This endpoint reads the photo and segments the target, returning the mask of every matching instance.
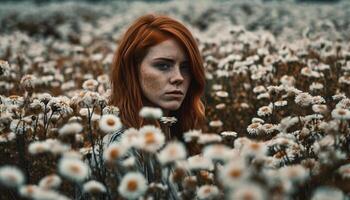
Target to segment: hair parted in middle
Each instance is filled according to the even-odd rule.
[[[120,41],[112,62],[110,78],[111,84],[111,89],[110,104],[117,106],[120,110],[120,116],[123,126],[139,128],[145,124],[145,120],[139,116],[139,112],[142,107],[145,98],[142,93],[140,85],[140,81],[138,75],[139,67],[142,61],[147,54],[149,48],[158,44],[168,39],[175,39],[182,47],[190,60],[191,82],[185,98],[181,106],[178,110],[169,112],[171,116],[175,116],[178,120],[176,124],[171,129],[178,138],[184,132],[191,129],[197,129],[204,123],[205,117],[205,109],[201,97],[204,93],[205,85],[205,76],[202,57],[201,56],[196,41],[189,30],[181,23],[167,16],[151,14],[147,14],[138,18],[126,31]]]

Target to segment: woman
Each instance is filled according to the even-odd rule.
[[[151,123],[140,117],[139,113],[142,107],[146,106],[162,108],[163,116],[174,117],[178,120],[170,129],[158,122],[154,122],[154,125],[162,129],[163,133],[168,133],[167,139],[175,139],[183,141],[182,134],[191,129],[199,129],[204,121],[205,117],[205,112],[201,97],[203,95],[205,86],[205,77],[202,59],[195,40],[189,30],[181,23],[169,17],[160,15],[149,14],[139,18],[129,27],[120,41],[119,45],[115,53],[110,75],[111,85],[111,93],[110,104],[117,106],[120,110],[120,118],[123,125],[123,128],[112,134],[107,135],[104,139],[109,144],[115,141],[119,141],[120,137],[127,128],[140,128],[145,125]],[[135,150],[131,154],[136,157],[137,169],[144,174],[149,183],[155,181],[159,180],[159,174],[153,170],[155,163],[149,160],[145,159],[141,153]],[[176,194],[176,189],[170,187],[169,199],[177,199]],[[198,153],[198,149],[193,146],[188,147],[189,154],[193,154]]]
[[[119,45],[115,53],[110,75],[111,85],[111,93],[110,104],[117,106],[120,110],[120,117],[125,129],[130,127],[139,128],[148,123],[139,117],[139,111],[144,106],[160,107],[163,110],[164,116],[172,116],[176,117],[178,121],[171,128],[170,133],[170,137],[182,140],[182,134],[186,131],[190,129],[200,128],[204,120],[205,113],[204,106],[200,98],[204,94],[205,78],[203,64],[196,42],[189,30],[179,22],[169,17],[160,15],[148,14],[137,19],[128,29],[120,41]],[[109,136],[109,142],[113,141],[117,135],[120,135],[120,131]],[[190,153],[194,153],[195,149],[189,149]],[[158,122],[157,127],[161,126]]]

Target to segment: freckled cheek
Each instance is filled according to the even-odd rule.
[[[158,93],[162,91],[162,87],[164,87],[165,83],[160,79],[159,75],[148,74],[144,74],[143,76],[143,80],[144,88],[148,91],[153,93],[154,94]]]

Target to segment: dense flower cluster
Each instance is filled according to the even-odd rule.
[[[39,199],[136,199],[140,197],[147,199],[172,198],[191,199],[343,199],[349,194],[350,163],[350,48],[349,43],[350,21],[348,1],[330,5],[313,5],[318,9],[310,9],[312,5],[300,5],[287,1],[282,4],[253,1],[218,2],[208,1],[199,5],[196,1],[180,2],[172,1],[163,6],[152,3],[124,3],[105,5],[76,4],[72,3],[50,4],[48,9],[31,5],[36,12],[24,11],[22,6],[8,4],[1,6],[0,57],[0,183],[0,199],[20,198]],[[199,130],[187,130],[183,135],[183,141],[169,141],[160,127],[149,125],[138,128],[127,128],[120,139],[105,147],[107,137],[123,127],[119,115],[119,108],[108,104],[111,91],[109,84],[108,71],[112,61],[117,39],[126,25],[138,16],[151,10],[169,14],[183,20],[196,37],[204,62],[208,87],[205,92],[207,124]],[[138,116],[168,126],[178,122],[175,117],[164,116],[159,108],[143,107]],[[159,175],[159,181],[150,182],[145,174],[137,172],[140,159],[129,152],[140,152],[143,161],[153,163],[155,172]],[[199,146],[202,152],[192,156],[186,146]]]

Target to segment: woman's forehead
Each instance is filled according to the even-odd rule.
[[[174,60],[179,60],[177,59],[183,60],[187,60],[187,56],[186,53],[179,43],[176,40],[172,39],[168,39],[154,46],[150,47],[147,56],[149,59],[166,58]]]

